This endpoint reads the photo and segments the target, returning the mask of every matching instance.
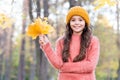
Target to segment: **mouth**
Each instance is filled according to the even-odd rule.
[[[75,29],[79,29],[81,27],[79,26],[74,26]]]

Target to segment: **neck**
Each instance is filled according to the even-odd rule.
[[[81,35],[82,33],[82,31],[80,32],[76,33],[78,32],[73,32],[74,35]]]

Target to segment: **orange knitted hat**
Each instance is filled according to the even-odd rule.
[[[90,25],[90,21],[88,13],[85,9],[79,6],[75,6],[75,7],[70,8],[70,10],[69,10],[67,15],[66,18],[66,22],[67,24],[70,20],[72,16],[77,15],[82,17],[86,22],[88,26]]]

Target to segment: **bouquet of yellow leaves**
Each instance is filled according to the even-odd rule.
[[[50,25],[47,23],[47,18],[44,18],[44,20],[42,20],[38,17],[34,22],[29,25],[27,31],[27,35],[32,37],[32,39],[37,39],[35,38],[41,34],[47,34],[54,31],[54,28]]]

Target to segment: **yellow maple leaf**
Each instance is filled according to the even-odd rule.
[[[41,34],[49,34],[49,33],[54,31],[54,29],[51,25],[47,23],[47,19],[45,18],[43,21],[38,17],[35,21],[28,26],[27,32],[26,32],[28,36],[32,37],[32,39],[37,39],[35,38]]]
[[[3,30],[4,29],[8,27],[11,27],[13,22],[13,20],[9,17],[6,15],[2,13],[0,13],[0,26]]]

